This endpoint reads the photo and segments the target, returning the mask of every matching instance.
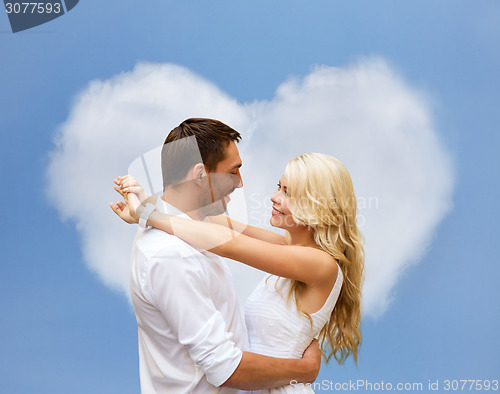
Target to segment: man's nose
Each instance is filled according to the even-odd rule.
[[[243,183],[240,171],[238,169],[237,178],[235,180],[236,188],[240,188],[243,187]]]

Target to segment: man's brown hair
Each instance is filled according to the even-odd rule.
[[[185,177],[190,168],[200,162],[200,155],[207,172],[214,171],[220,161],[224,160],[226,149],[231,141],[238,142],[241,140],[241,135],[235,130],[223,123],[217,120],[202,118],[191,118],[186,120],[172,130],[167,137],[162,148],[161,159],[161,163],[164,189],[168,186],[177,184]],[[182,143],[173,143],[173,142],[182,140]]]

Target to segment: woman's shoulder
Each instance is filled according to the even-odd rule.
[[[337,260],[330,254],[318,247],[310,246],[305,246],[308,250],[309,258],[316,260],[316,265],[318,272],[318,277],[321,283],[323,278],[326,282],[330,278],[337,278],[339,267]]]

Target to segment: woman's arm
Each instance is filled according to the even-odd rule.
[[[235,220],[227,216],[223,215],[209,217],[209,220],[213,223],[217,224],[233,229],[237,232],[247,236],[271,243],[283,245],[287,242],[284,235],[277,234],[277,233],[254,226],[249,225]]]
[[[224,215],[208,217],[211,222],[233,229],[238,232],[250,237],[277,244],[285,244],[286,242],[285,236],[278,234],[274,232],[245,224]],[[115,190],[121,194],[125,198],[127,193],[133,193],[137,195],[140,201],[144,204],[149,203],[156,204],[158,198],[145,194],[143,189],[135,177],[129,175],[125,175],[114,179],[115,186]],[[112,206],[113,210],[118,214],[117,210]]]
[[[300,281],[309,284],[319,284],[336,276],[337,270],[337,265],[334,259],[326,253],[318,249],[307,247],[291,245],[280,245],[267,242],[241,234],[234,230],[217,224],[191,220],[170,216],[154,210],[146,224],[177,236],[197,248],[210,251],[220,256],[236,260],[271,274]],[[137,197],[130,195],[129,199],[138,203]]]
[[[212,223],[191,220],[170,216],[154,210],[147,223],[149,225],[179,237],[196,248],[210,251],[218,255],[242,262],[253,267],[271,274],[300,281],[309,284],[321,284],[337,275],[337,265],[334,259],[328,254],[318,249],[303,246],[285,245],[281,242],[282,238],[275,238],[276,243],[266,242],[258,237],[254,238],[243,233],[241,228],[232,228]],[[133,192],[127,193],[123,190],[131,216],[138,218],[145,205],[140,205],[139,197]]]

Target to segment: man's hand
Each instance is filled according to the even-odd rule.
[[[308,373],[308,377],[306,383],[313,383],[317,377],[319,373],[321,365],[321,356],[322,354],[319,345],[318,340],[314,339],[305,351],[303,355],[303,360],[307,360],[307,364],[309,368],[307,369]]]
[[[244,390],[260,390],[289,385],[293,382],[298,383],[313,383],[318,376],[321,365],[321,350],[320,352],[318,341],[313,340],[304,353],[302,359],[297,359],[275,358],[249,352],[243,352],[243,356],[237,368],[229,378],[220,386]]]

